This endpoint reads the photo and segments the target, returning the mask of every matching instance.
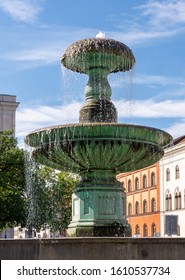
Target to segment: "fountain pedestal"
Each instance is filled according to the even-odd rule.
[[[92,174],[81,181],[73,192],[72,199],[72,221],[69,226],[67,232],[68,237],[69,236],[124,236],[129,234],[129,226],[126,220],[125,205],[125,192],[123,188],[122,183],[118,182],[114,177],[111,171],[107,172],[98,170]]]

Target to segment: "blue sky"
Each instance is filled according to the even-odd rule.
[[[26,134],[36,129],[52,125],[78,122],[78,112],[84,101],[84,89],[88,76],[63,69],[60,64],[60,58],[67,46],[76,41],[84,38],[95,37],[99,31],[104,32],[107,38],[118,40],[128,45],[132,50],[136,59],[136,65],[133,71],[126,73],[110,74],[109,79],[112,89],[112,101],[117,107],[120,123],[129,123],[150,126],[166,130],[175,138],[185,134],[185,28],[185,1],[179,0],[154,1],[122,0],[111,1],[105,0],[12,0],[0,0],[0,94],[9,94],[17,96],[17,100],[20,104],[17,110],[16,119],[16,136],[21,144]]]

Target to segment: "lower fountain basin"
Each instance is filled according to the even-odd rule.
[[[171,135],[161,130],[149,127],[127,124],[105,123],[79,123],[77,124],[72,124],[49,127],[32,132],[26,136],[25,141],[27,145],[34,147],[33,154],[40,163],[57,169],[83,173],[84,172],[90,172],[94,170],[111,171],[117,174],[121,172],[126,172],[143,168],[160,160],[163,155],[163,147],[172,141]]]

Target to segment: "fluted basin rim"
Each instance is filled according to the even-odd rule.
[[[60,134],[60,139],[66,139],[67,136],[69,140],[76,140],[80,137],[87,140],[90,138],[95,138],[100,137],[98,138],[104,139],[114,137],[116,141],[116,139],[131,139],[139,142],[140,140],[144,141],[148,141],[152,143],[156,144],[162,147],[171,143],[173,139],[171,135],[163,130],[147,126],[138,125],[132,124],[105,123],[75,123],[69,124],[51,126],[43,128],[30,132],[25,138],[25,143],[33,147],[40,146],[41,143],[35,143],[34,145],[29,141],[31,136],[38,135],[45,133],[48,133],[52,131],[57,130],[61,132],[67,129],[71,131],[72,136],[70,139],[70,135],[66,135]],[[83,134],[80,131],[81,129],[86,130]],[[102,134],[106,131],[106,134]],[[142,132],[146,132],[143,134],[142,136]],[[38,139],[40,142],[40,137]]]
[[[164,154],[163,147],[172,141],[171,135],[159,129],[131,124],[101,123],[80,123],[76,124],[70,124],[47,127],[35,131],[27,135],[25,139],[26,144],[33,147],[33,154],[40,163],[59,170],[66,170],[79,173],[84,173],[95,172],[92,170],[104,170],[102,174],[107,170],[116,174],[123,172],[140,169],[159,161]]]

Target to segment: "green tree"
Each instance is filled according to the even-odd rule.
[[[25,187],[24,164],[24,151],[18,148],[17,144],[17,140],[12,136],[12,131],[4,131],[0,133],[0,230],[8,226],[13,226],[19,223],[25,223],[25,202],[24,195]]]
[[[60,233],[65,232],[71,220],[71,214],[72,208],[71,204],[72,200],[72,193],[76,183],[79,179],[78,177],[73,174],[67,173],[69,172],[62,172],[58,173],[57,176],[58,180],[53,184],[52,188],[48,188],[48,195],[50,203],[49,207],[48,220],[48,224],[53,231],[59,231]]]
[[[32,158],[27,167],[27,226],[30,231],[34,228],[34,229],[39,230],[45,228],[46,224],[54,232],[58,231],[61,232],[65,231],[71,219],[71,202],[72,192],[75,186],[78,177],[73,174],[66,172],[59,172],[46,166],[42,166],[35,162]]]

